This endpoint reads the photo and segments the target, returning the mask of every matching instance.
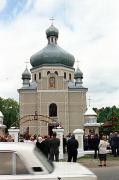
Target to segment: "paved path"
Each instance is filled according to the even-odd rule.
[[[119,160],[107,160],[107,165],[106,167],[102,166],[104,167],[99,167],[98,164],[99,164],[99,160],[98,159],[94,159],[93,158],[89,159],[79,159],[78,162],[87,167],[93,172],[97,175],[98,180],[119,180]]]
[[[105,168],[104,166],[102,167],[97,166],[99,165],[99,159],[95,159],[94,160],[93,155],[91,155],[90,158],[80,158],[79,157],[78,162],[88,168],[97,175],[98,180],[119,180],[119,158],[117,159],[118,158],[112,159],[113,160],[107,158],[107,165]],[[67,161],[67,155],[65,155],[65,159],[63,160]]]
[[[98,179],[99,180],[119,180],[119,166],[114,166],[110,167],[105,167],[95,168],[91,168],[91,171],[95,173]]]

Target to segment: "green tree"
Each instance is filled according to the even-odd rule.
[[[18,102],[13,99],[9,98],[8,99],[4,99],[0,97],[0,110],[3,114],[4,116],[4,123],[7,127],[8,130],[11,126],[15,126],[18,125],[19,115],[19,107]]]
[[[111,107],[108,107],[104,108],[104,107],[100,109],[99,109],[95,112],[97,112],[97,121],[101,123],[104,123],[109,121],[112,126],[111,127],[107,127],[107,131],[118,130],[119,132],[119,108],[118,108],[115,106]],[[104,127],[100,128],[102,130],[105,128],[102,128]]]

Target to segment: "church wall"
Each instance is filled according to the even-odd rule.
[[[32,132],[36,132],[36,126],[37,126],[35,121],[27,121],[32,119],[24,117],[27,115],[31,115],[35,114],[36,108],[36,92],[34,91],[20,91],[19,96],[20,113],[20,133],[24,133],[25,130],[26,132],[26,128],[30,126],[31,128],[31,129],[30,134],[32,130]]]
[[[36,110],[36,93],[34,92],[23,92],[21,93],[20,94],[20,117],[22,117],[28,114],[34,114]]]
[[[42,79],[48,76],[47,74],[48,70],[50,73],[55,73],[57,70],[58,74],[58,77],[64,77],[64,72],[66,72],[66,80],[69,80],[69,74],[71,74],[71,80],[75,79],[74,78],[74,68],[70,68],[72,69],[60,66],[59,67],[57,66],[46,66],[44,67],[40,67],[36,69],[35,67],[35,69],[31,69],[32,77],[33,81],[34,80],[34,76],[36,73],[36,78],[37,82],[40,81],[39,78],[39,71],[41,74],[41,79]]]
[[[54,75],[50,75],[47,77],[45,77],[39,81],[40,83],[39,82],[37,88],[38,86],[38,90],[58,90],[66,88],[66,86],[64,86],[63,79],[63,77],[60,77],[56,75],[52,76]],[[49,78],[53,76],[55,79],[54,87],[50,87],[50,85]]]
[[[70,129],[71,133],[74,129],[80,128],[83,128],[84,120],[84,113],[86,109],[86,92],[80,91],[77,92],[75,91],[73,92],[69,92],[69,113],[70,111],[69,115],[69,119]]]
[[[51,103],[55,103],[57,106],[57,118],[55,118],[56,121],[60,123],[61,123],[61,125],[65,128],[67,133],[68,133],[68,129],[67,131],[69,124],[66,122],[68,121],[68,117],[67,113],[68,105],[65,101],[66,101],[67,94],[67,90],[66,92],[60,92],[55,90],[53,91],[44,91],[46,92],[42,91],[39,91],[37,96],[38,98],[37,97],[38,103],[37,101],[38,107],[39,108],[37,108],[41,115],[42,114],[49,116],[49,106]],[[41,103],[42,105],[42,106],[40,105]]]
[[[57,90],[59,89],[42,89],[44,90],[39,89],[38,88],[37,93],[32,91],[33,92],[24,92],[20,93],[20,113],[22,116],[28,114],[34,114],[36,110],[39,115],[45,115],[49,116],[49,105],[54,102],[57,106],[57,118],[54,119],[58,122],[59,122],[64,129],[64,135],[66,135],[70,132],[73,132],[74,129],[79,128],[83,128],[84,121],[84,117],[82,112],[86,112],[86,91],[67,91],[67,85],[65,82],[64,85],[65,89]],[[30,123],[30,132],[32,134],[40,134],[44,135],[48,133],[48,128],[46,124],[41,125],[40,121],[38,122],[35,121]],[[24,125],[24,129],[29,126],[27,123]],[[45,82],[45,85],[47,81],[47,77],[44,82]]]
[[[68,105],[68,104],[66,100],[66,95],[64,101],[64,102],[59,104],[59,121],[61,124],[61,125],[64,129],[64,135],[67,135],[69,132],[69,113],[68,108],[69,110]]]

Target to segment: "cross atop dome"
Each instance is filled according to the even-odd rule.
[[[48,20],[51,20],[51,25],[53,25],[53,21],[56,20],[52,17]]]
[[[75,62],[77,67],[78,69],[79,67],[79,62],[81,62],[77,59]]]
[[[92,99],[91,100],[90,95],[88,99],[89,103],[89,107]]]
[[[25,61],[24,63],[26,64],[26,68],[27,68],[27,64],[29,64],[29,61]]]

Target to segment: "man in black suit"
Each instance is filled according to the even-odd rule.
[[[113,138],[112,137],[113,141],[113,147],[114,149],[113,148],[114,152],[114,157],[119,156],[119,136],[118,132],[115,132]]]
[[[77,155],[78,151],[77,151],[79,144],[77,140],[76,140],[74,135],[71,135],[71,137],[67,142],[67,146],[68,158],[68,162],[71,162],[73,158],[73,162],[76,162],[77,160]]]
[[[50,160],[53,161],[54,161],[55,158],[55,161],[59,161],[59,151],[60,139],[58,138],[56,138],[56,134],[57,136],[56,132],[53,132],[53,137],[51,138],[49,142],[50,148]]]
[[[49,158],[49,152],[50,146],[49,141],[50,141],[48,137],[49,136],[44,136],[44,139],[41,143],[41,150],[46,157]]]

